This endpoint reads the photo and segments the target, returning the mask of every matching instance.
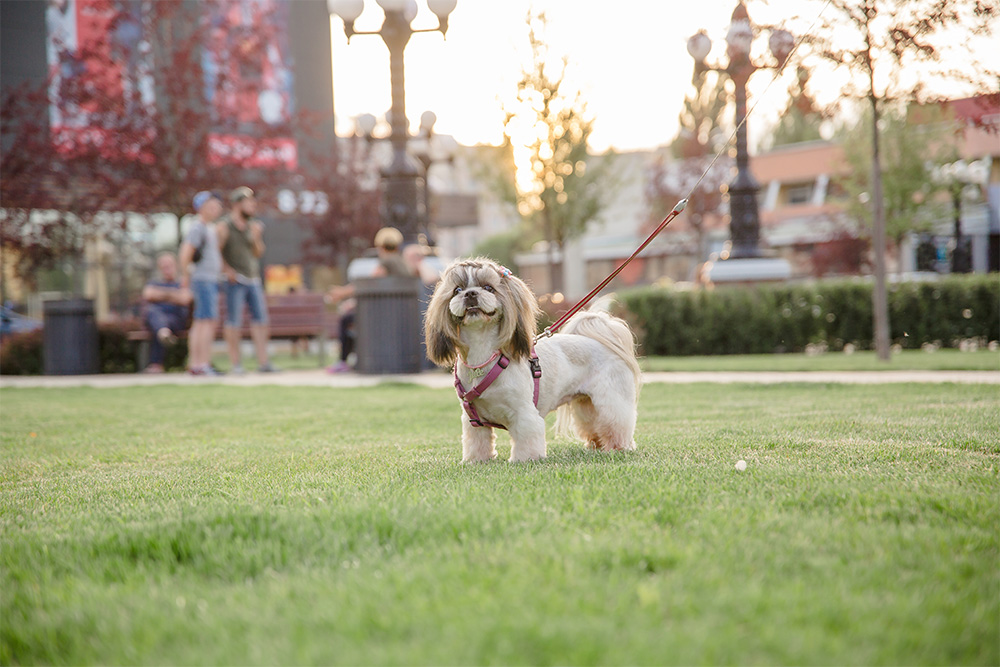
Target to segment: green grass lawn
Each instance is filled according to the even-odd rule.
[[[0,664],[1000,664],[1000,393],[995,385],[712,385],[647,385],[642,394],[636,453],[604,455],[555,441],[544,463],[460,466],[459,411],[453,392],[400,385],[353,389],[210,386],[0,390]],[[738,459],[748,461],[746,473],[733,470]]]
[[[874,351],[865,351],[848,354],[841,352],[830,352],[813,356],[804,354],[756,355],[728,355],[681,357],[648,357],[642,360],[643,369],[647,371],[865,371],[902,370],[933,371],[941,370],[956,371],[972,370],[1000,371],[1000,351],[981,350],[974,352],[964,352],[954,349],[941,349],[931,353],[918,350],[908,350],[893,354],[889,362],[882,362],[878,360]]]
[[[833,352],[812,356],[804,354],[762,355],[730,355],[679,357],[646,357],[641,360],[643,369],[649,371],[858,371],[881,370],[982,370],[1000,371],[1000,351],[981,350],[974,352],[964,352],[954,349],[941,349],[931,353],[915,350],[908,350],[893,355],[889,363],[880,362],[871,350],[852,353]],[[275,347],[274,363],[279,367],[288,370],[307,370],[319,368],[317,356],[301,354],[295,357],[279,342]],[[218,368],[227,369],[231,366],[225,353],[217,353],[212,360]],[[244,360],[247,370],[256,369],[256,363],[251,357]],[[332,364],[331,352],[328,348],[327,361]]]

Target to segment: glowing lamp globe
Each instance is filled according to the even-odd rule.
[[[711,49],[711,41],[706,32],[702,30],[690,37],[687,43],[687,49],[689,53],[697,63],[703,63],[707,57]]]
[[[329,13],[338,16],[347,23],[353,23],[362,13],[364,6],[363,0],[327,0],[327,5]]]

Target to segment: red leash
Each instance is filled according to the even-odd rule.
[[[583,299],[579,302],[558,320],[536,336],[536,341],[544,337],[550,336],[560,328],[575,314],[583,307],[626,267],[641,251],[645,249],[656,236],[680,213],[685,209],[688,199],[683,199],[678,202],[670,213],[636,250],[632,255],[628,258],[613,272]]]

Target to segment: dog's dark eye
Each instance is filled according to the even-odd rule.
[[[454,294],[458,294],[463,291],[463,288],[461,287],[456,287],[454,290]]]
[[[488,292],[494,292],[495,290],[493,286],[488,284],[483,286],[483,289]]]

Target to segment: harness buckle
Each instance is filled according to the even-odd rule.
[[[532,357],[529,361],[530,366],[532,374],[532,377],[536,379],[541,378],[542,374],[538,357]]]

